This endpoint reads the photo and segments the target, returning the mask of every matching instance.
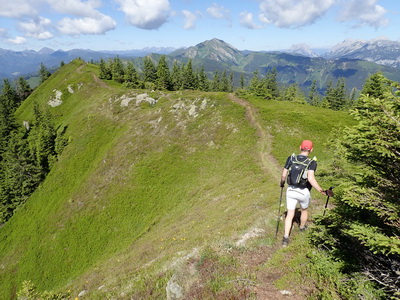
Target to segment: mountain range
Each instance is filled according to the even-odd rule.
[[[121,51],[97,51],[81,49],[76,49],[67,51],[44,48],[38,51],[28,50],[19,52],[10,50],[0,49],[0,78],[37,74],[41,62],[50,69],[58,67],[61,61],[67,63],[78,57],[88,61],[97,61],[118,56],[123,59],[133,59],[140,70],[142,58],[150,54],[157,63],[161,54],[166,54],[170,65],[176,60],[184,63],[191,59],[194,67],[203,66],[210,75],[217,70],[228,70],[236,75],[243,74],[248,80],[256,69],[263,75],[273,68],[277,68],[279,81],[284,84],[296,83],[305,88],[311,85],[312,81],[316,80],[320,89],[323,90],[328,81],[334,81],[340,77],[344,77],[349,88],[355,87],[360,89],[365,80],[370,74],[380,71],[393,80],[400,80],[400,42],[384,40],[362,41],[356,40],[346,40],[322,53],[303,44],[294,45],[291,49],[271,52],[261,51],[239,50],[231,45],[219,39],[211,39],[191,47],[178,49],[170,48],[147,48],[139,50]]]

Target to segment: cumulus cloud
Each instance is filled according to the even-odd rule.
[[[379,27],[385,26],[388,24],[388,20],[384,17],[387,12],[382,6],[376,4],[378,0],[351,0],[346,3],[339,17],[339,21],[351,21],[355,20],[358,24],[358,26],[362,26],[366,25],[378,28]]]
[[[34,1],[22,0],[0,0],[0,16],[4,17],[15,18],[20,18],[26,16],[33,16],[37,15],[37,12],[36,7],[37,1],[33,0]]]
[[[11,44],[17,45],[21,45],[26,43],[26,38],[19,36],[15,37],[17,38],[11,39],[7,39],[7,42]]]
[[[19,27],[26,33],[26,36],[31,37],[42,40],[49,39],[53,37],[52,33],[48,31],[48,26],[49,28],[52,24],[51,20],[47,19],[48,18],[39,17],[38,19],[27,22],[23,22],[19,23]]]
[[[114,0],[120,4],[120,9],[126,16],[128,22],[133,25],[139,28],[151,30],[160,28],[164,23],[166,23],[171,13],[169,1],[167,0]]]
[[[240,14],[240,23],[241,25],[250,29],[257,29],[262,27],[260,26],[255,24],[253,20],[253,14],[249,12],[245,11],[241,13]]]
[[[47,0],[48,2],[54,10],[60,13],[65,14],[84,17],[97,17],[99,13],[96,9],[102,4],[98,1],[91,0],[84,2],[77,0]]]
[[[195,21],[196,21],[198,17],[193,13],[187,10],[183,10],[182,12],[184,15],[185,16],[185,20],[184,29],[190,29],[195,27]]]
[[[265,23],[271,23],[278,27],[287,28],[293,28],[305,26],[313,23],[322,16],[335,4],[335,0],[295,0],[260,0],[260,7],[261,13],[259,19]]]
[[[220,19],[224,19],[228,18],[229,10],[224,8],[224,7],[219,5],[215,3],[213,3],[212,6],[207,8],[207,11],[212,17]]]
[[[73,19],[67,17],[58,22],[58,28],[59,31],[64,34],[78,36],[82,34],[94,34],[98,35],[103,34],[107,31],[114,29],[116,26],[116,22],[110,17],[99,13],[97,17],[95,18],[88,17]]]

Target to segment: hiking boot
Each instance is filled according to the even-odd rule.
[[[309,228],[306,226],[302,227],[299,228],[300,232],[303,232],[307,230]]]
[[[282,244],[283,247],[286,247],[287,246],[289,242],[289,238],[287,238],[283,237]]]

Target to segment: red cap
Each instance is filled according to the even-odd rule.
[[[304,151],[302,150],[307,151],[311,151],[313,149],[313,145],[312,141],[308,140],[303,140],[303,142],[301,144],[301,150]]]

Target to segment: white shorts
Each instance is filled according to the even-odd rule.
[[[295,210],[297,203],[299,203],[302,209],[304,209],[308,208],[310,200],[310,191],[306,188],[302,189],[291,186],[289,186],[286,192],[286,196],[287,208],[289,210]]]

